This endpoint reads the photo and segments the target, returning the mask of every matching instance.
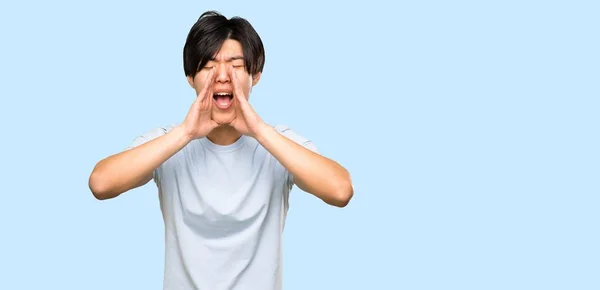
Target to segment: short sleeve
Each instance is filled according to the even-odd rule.
[[[172,126],[166,126],[164,127],[157,127],[150,130],[141,135],[137,136],[133,140],[124,150],[129,150],[139,146],[168,133],[172,128]],[[158,170],[154,170],[153,175],[154,182],[158,182]]]
[[[320,154],[317,148],[314,143],[310,140],[299,134],[287,126],[282,125],[278,125],[274,127],[279,133],[288,138],[296,143],[301,145],[306,148],[318,154]],[[288,185],[290,188],[295,184],[293,176],[290,172],[286,171],[286,177]]]
[[[133,141],[124,149],[127,150],[132,149],[150,141],[164,135],[169,132],[172,128],[172,126],[166,126],[164,127],[157,127],[150,130],[141,135],[140,135],[133,139]]]

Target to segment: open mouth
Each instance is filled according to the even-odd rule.
[[[214,101],[218,108],[222,109],[226,109],[230,107],[233,102],[233,94],[228,92],[218,92],[220,93],[215,93],[213,96]]]

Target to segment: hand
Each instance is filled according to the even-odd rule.
[[[212,119],[213,93],[213,86],[216,76],[215,70],[211,69],[207,76],[203,88],[192,105],[184,121],[180,126],[186,134],[193,140],[207,136],[210,132],[219,125]]]
[[[235,112],[235,116],[230,125],[242,134],[254,137],[258,135],[260,131],[266,124],[261,119],[251,106],[248,101],[239,82],[235,69],[230,66],[229,72],[233,87],[234,102]]]

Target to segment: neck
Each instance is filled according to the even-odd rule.
[[[207,137],[212,143],[223,146],[230,145],[234,143],[241,137],[241,133],[240,133],[232,127],[228,126],[219,126],[212,131]]]

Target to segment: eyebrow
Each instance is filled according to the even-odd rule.
[[[240,55],[236,56],[235,56],[227,58],[226,61],[229,62],[236,60],[243,60],[243,56],[238,56]],[[216,61],[216,59],[215,58],[211,58],[210,61]]]

